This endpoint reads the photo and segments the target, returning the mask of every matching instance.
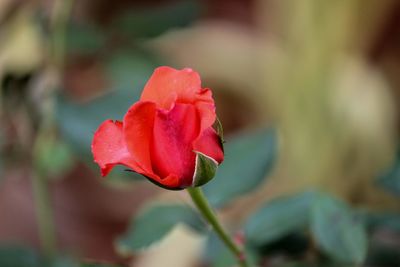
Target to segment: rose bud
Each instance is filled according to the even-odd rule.
[[[214,100],[210,89],[201,87],[201,81],[198,73],[188,68],[178,70],[168,67],[159,67],[154,72],[145,86],[139,101],[133,104],[126,113],[122,122],[109,120],[102,123],[95,133],[92,144],[92,152],[96,163],[100,166],[102,175],[107,175],[115,165],[120,164],[146,177],[154,183],[169,189],[182,189],[187,187],[200,186],[212,179],[215,174],[218,165],[222,162],[224,157],[221,137],[218,130],[214,128],[218,121],[216,117]]]

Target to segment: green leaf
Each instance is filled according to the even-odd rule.
[[[363,262],[366,256],[368,243],[366,231],[361,219],[357,218],[353,212],[342,202],[330,196],[320,194],[314,203],[311,216],[311,227],[313,235],[320,248],[336,261],[346,264],[359,264]]]
[[[260,246],[254,246],[249,241],[249,246],[258,251],[261,255],[265,255],[267,257],[270,255],[283,254],[287,257],[294,258],[298,258],[304,256],[309,251],[311,243],[307,231],[297,231],[288,234],[276,240]]]
[[[68,52],[85,54],[97,52],[98,51],[105,46],[106,39],[106,35],[98,28],[93,25],[89,24],[79,23],[79,24],[73,21],[68,24],[66,35],[66,47]]]
[[[191,208],[187,206],[177,205],[161,205],[159,206],[154,206],[146,210],[135,219],[132,222],[126,234],[117,240],[117,249],[121,254],[125,255],[148,248],[148,247],[157,243],[171,231],[176,224],[183,223],[190,227],[194,230],[200,232],[205,231],[205,226],[197,213]]]
[[[83,263],[79,266],[82,267],[119,267],[119,266],[112,264],[95,263],[94,263]]]
[[[17,246],[12,246],[0,245],[0,266],[3,267],[42,267],[44,263],[42,259],[38,255],[37,253],[30,249]]]
[[[392,166],[378,178],[378,184],[384,188],[387,191],[395,195],[400,197],[400,149],[398,149],[397,155],[395,160]]]
[[[79,262],[72,258],[64,255],[59,256],[54,259],[48,266],[51,267],[80,267],[81,265]]]
[[[62,142],[63,141],[58,140],[51,136],[44,136],[39,142],[35,160],[37,166],[46,176],[51,178],[56,177],[60,177],[60,175],[68,171],[73,165],[72,153],[69,146]]]
[[[274,130],[264,130],[242,135],[227,141],[225,148],[225,157],[224,161],[219,167],[216,175],[214,179],[204,186],[204,191],[211,204],[215,206],[222,206],[234,198],[249,192],[253,190],[262,183],[267,174],[271,171],[277,154],[277,137]]]
[[[135,99],[130,99],[130,101],[134,100],[138,100],[140,96],[145,84],[153,72],[155,68],[161,64],[155,56],[147,51],[136,48],[133,50],[120,50],[114,53],[105,63],[107,72],[112,84],[112,89],[118,91],[128,91],[134,94]]]
[[[148,38],[157,36],[171,28],[182,27],[186,26],[199,17],[201,9],[200,1],[190,0],[179,0],[181,1],[176,1],[166,4],[139,10],[129,10],[115,21],[113,28],[118,30],[127,36],[136,37],[143,37]]]
[[[0,247],[0,266],[3,267],[119,267],[116,265],[109,264],[87,263],[80,263],[75,259],[65,255],[57,255],[53,258],[51,260],[47,259],[47,260],[41,255],[29,248],[24,247],[15,245],[10,245],[2,244]]]
[[[3,267],[80,267],[79,263],[73,259],[69,257],[58,255],[50,260],[45,258],[32,249],[25,247],[14,245],[10,245],[2,244],[0,247],[0,266]]]
[[[284,267],[317,267],[316,265],[312,265],[305,263],[301,262],[297,262],[298,261],[294,262],[290,262],[285,264]],[[324,267],[326,266],[322,266],[318,265],[318,267]]]
[[[288,197],[283,197],[272,201],[261,208],[252,215],[244,225],[246,240],[252,245],[259,246],[263,246],[286,236],[296,231],[305,229],[308,225],[310,212],[315,195],[315,192],[306,192]]]
[[[400,233],[400,216],[399,214],[389,213],[376,213],[364,212],[359,215],[363,217],[363,219],[365,224],[367,225],[368,229],[373,231],[377,228],[383,228],[388,229],[395,232]]]
[[[202,153],[195,151],[196,155],[196,164],[195,171],[193,179],[193,186],[201,186],[205,184],[211,180],[215,175],[218,167],[218,163],[212,158],[207,156]]]

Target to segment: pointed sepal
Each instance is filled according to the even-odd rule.
[[[218,117],[217,117],[213,125],[213,129],[214,128],[216,132],[219,137],[221,144],[225,143],[223,131],[223,127],[221,122]]]
[[[218,162],[212,158],[200,152],[196,151],[194,151],[196,154],[196,158],[195,171],[193,177],[193,181],[192,186],[194,187],[201,186],[205,184],[211,180],[215,175],[218,167]]]

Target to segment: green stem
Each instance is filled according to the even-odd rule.
[[[219,221],[214,212],[203,193],[200,187],[195,187],[187,189],[194,203],[204,218],[210,223],[214,230],[221,240],[225,245],[233,254],[241,267],[247,267],[249,266],[246,260],[245,254],[242,249],[237,246],[237,245],[227,233],[222,226]]]
[[[36,209],[37,222],[39,230],[39,235],[43,251],[47,257],[51,258],[55,255],[56,249],[55,227],[54,227],[52,210],[50,202],[50,197],[48,188],[48,184],[45,177],[41,173],[38,169],[34,167],[34,171],[32,179],[32,183],[34,195],[34,201]]]

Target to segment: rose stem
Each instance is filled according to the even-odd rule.
[[[234,255],[238,262],[240,267],[247,267],[249,266],[246,260],[245,254],[242,249],[240,249],[237,245],[227,233],[222,226],[219,221],[205,196],[204,195],[202,189],[199,187],[193,187],[187,189],[194,203],[202,215],[211,225],[221,240],[225,245]]]

